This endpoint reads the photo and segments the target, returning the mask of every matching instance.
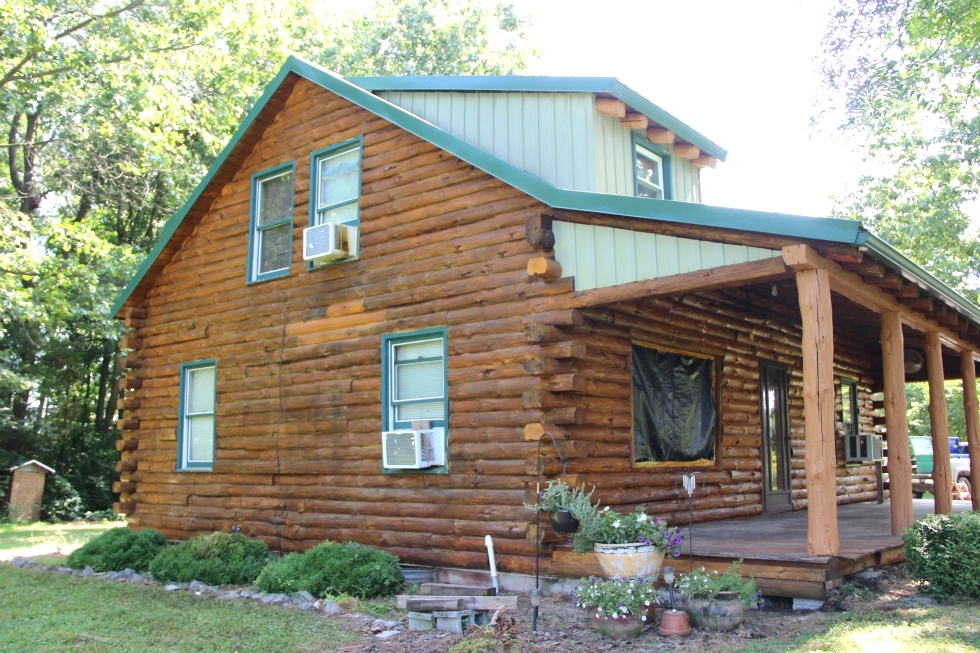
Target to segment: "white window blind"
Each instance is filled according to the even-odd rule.
[[[185,430],[186,461],[196,463],[212,462],[214,446],[215,367],[204,367],[188,370],[186,378],[185,413]]]
[[[392,403],[395,408],[395,421],[432,420],[440,420],[445,418],[445,375],[443,358],[444,344],[440,338],[429,340],[393,345],[394,377],[392,386]]]
[[[317,188],[317,207],[316,224],[324,224],[328,222],[338,223],[357,219],[357,202],[360,191],[360,149],[356,148],[319,158],[317,168],[318,183]]]

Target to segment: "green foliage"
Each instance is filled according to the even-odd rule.
[[[348,594],[362,599],[391,596],[402,587],[404,580],[397,558],[390,553],[351,542],[344,544],[326,541],[301,554],[292,553],[266,567],[255,582],[265,592],[282,592],[289,593],[304,590],[318,597]]]
[[[746,609],[758,606],[761,600],[761,595],[758,591],[753,576],[744,581],[739,567],[743,560],[739,559],[731,564],[723,574],[713,571],[708,573],[703,566],[681,576],[675,585],[681,594],[689,598],[699,598],[712,599],[720,592],[733,592],[737,593],[742,604]]]
[[[62,522],[73,521],[81,518],[85,512],[85,508],[80,496],[71,483],[56,473],[46,480],[42,497],[41,514],[41,520],[49,522]]]
[[[959,597],[980,599],[980,512],[966,512],[949,515],[929,515],[915,522],[905,533],[903,537],[907,567],[914,578],[922,582],[921,591],[937,598],[950,598]]]
[[[606,619],[627,616],[639,616],[645,622],[647,618],[647,607],[657,604],[656,578],[601,579],[594,576],[588,579],[581,579],[578,585],[573,591],[573,598],[578,606],[594,611],[599,616]]]
[[[601,512],[597,522],[584,534],[592,543],[611,544],[641,543],[652,546],[659,550],[664,550],[667,557],[677,557],[686,537],[686,531],[676,527],[671,527],[662,519],[649,517],[641,508],[635,509],[633,513],[626,515],[613,511],[607,507]]]
[[[248,538],[240,533],[217,532],[210,534],[201,534],[162,550],[151,562],[149,568],[156,580],[176,582],[188,582],[194,580],[211,585],[232,584],[245,584],[253,582],[271,558],[268,548],[262,540]]]
[[[66,562],[67,567],[81,569],[88,565],[97,572],[120,571],[128,568],[138,572],[145,572],[149,567],[150,563],[168,544],[166,537],[150,527],[137,532],[127,527],[112,529],[89,541],[82,547],[71,553]]]
[[[587,493],[585,483],[579,488],[573,488],[569,486],[563,480],[549,480],[547,489],[539,494],[537,504],[524,504],[527,509],[549,512],[565,509],[569,511],[574,518],[579,521],[579,528],[573,535],[574,549],[576,553],[587,553],[592,550],[593,542],[585,535],[594,529],[599,517],[598,502],[592,504],[592,497],[595,491],[595,487]]]
[[[968,207],[980,189],[980,103],[974,84],[980,72],[980,4],[972,0],[896,2],[892,0],[839,0],[824,42],[826,58],[823,72],[829,92],[823,116],[860,142],[871,173],[864,177],[856,194],[841,201],[835,213],[857,218],[939,278],[975,299],[980,283],[980,241],[971,225]]]

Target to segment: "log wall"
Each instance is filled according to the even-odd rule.
[[[237,170],[223,173],[179,233],[186,234],[138,304],[127,307],[126,376],[123,381],[120,500],[135,527],[154,527],[175,538],[234,526],[285,550],[301,550],[325,539],[357,541],[386,548],[410,563],[485,568],[484,535],[493,535],[500,570],[530,573],[534,568],[534,516],[522,503],[533,500],[537,442],[525,438],[525,425],[539,424],[571,436],[561,444],[570,457],[570,481],[597,483],[602,503],[620,506],[643,503],[660,515],[687,518],[668,472],[632,464],[629,355],[631,338],[723,357],[719,414],[723,426],[718,466],[704,471],[709,481],[696,506],[698,520],[759,513],[761,481],[757,358],[761,356],[785,362],[791,367],[795,505],[804,506],[798,310],[766,300],[765,293],[735,291],[650,300],[581,313],[573,310],[532,311],[535,300],[573,295],[573,279],[529,277],[528,261],[553,255],[540,237],[549,227],[540,217],[547,207],[485,173],[308,81],[292,81],[274,98],[233,160]],[[448,329],[449,474],[381,474],[381,336],[440,325]],[[299,251],[308,217],[310,152],[362,135],[361,259],[308,271]],[[293,260],[290,276],[246,285],[251,175],[287,161],[296,161]],[[216,458],[211,472],[175,471],[180,364],[210,357],[217,361]],[[858,380],[862,412],[870,415],[870,349],[859,344],[838,348],[840,372]],[[873,469],[839,466],[838,477],[841,500],[865,500],[873,482]],[[546,451],[545,473],[559,474],[555,457]]]

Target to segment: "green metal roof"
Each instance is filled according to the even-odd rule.
[[[171,237],[276,91],[289,74],[296,74],[325,88],[496,177],[552,208],[587,212],[769,234],[867,247],[886,262],[911,274],[934,292],[946,298],[980,323],[980,309],[864,229],[858,221],[809,217],[758,211],[717,207],[700,204],[560,189],[464,141],[353,83],[312,63],[293,56],[289,58],[268,86],[184,205],[167,221],[155,246],[113,305],[112,312],[116,316],[143,280]],[[557,88],[574,88],[573,80],[545,77]],[[594,89],[596,78],[584,78],[583,87]],[[466,79],[476,85],[479,78],[444,78],[449,79]]]
[[[432,91],[469,92],[586,93],[611,95],[671,131],[684,140],[697,146],[704,152],[724,161],[727,156],[727,151],[688,125],[613,77],[566,77],[509,75],[505,76],[422,76],[358,77],[350,78],[351,82],[369,91]]]

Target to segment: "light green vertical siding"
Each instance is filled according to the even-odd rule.
[[[564,277],[575,277],[575,290],[606,287],[689,272],[781,256],[781,251],[691,239],[593,225],[556,221],[552,224],[556,239],[555,250],[556,259],[561,264]]]
[[[378,93],[381,97],[409,111],[444,130],[560,188],[585,191],[595,191],[595,176],[594,149],[591,144],[592,124],[595,117],[594,99],[591,93],[550,93],[410,92],[389,91]]]

